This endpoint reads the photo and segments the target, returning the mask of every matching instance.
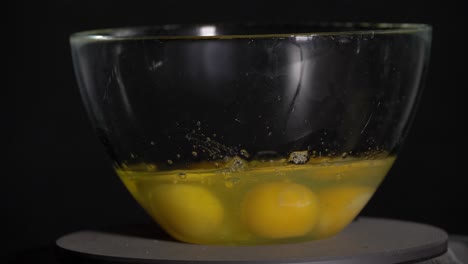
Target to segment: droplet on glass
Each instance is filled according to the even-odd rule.
[[[250,157],[250,154],[246,151],[248,150],[242,149],[241,148],[240,153],[243,157],[248,158]]]

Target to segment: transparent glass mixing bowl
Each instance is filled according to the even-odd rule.
[[[83,101],[99,137],[113,161],[118,175],[139,204],[173,237],[184,242],[208,244],[253,244],[290,242],[325,238],[334,235],[347,226],[366,204],[392,165],[408,131],[422,88],[430,51],[431,26],[418,24],[321,23],[316,24],[282,25],[245,24],[241,25],[175,25],[98,30],[78,33],[71,36],[72,57]]]

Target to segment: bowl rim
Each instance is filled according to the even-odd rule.
[[[70,41],[83,40],[105,41],[114,40],[182,40],[231,39],[266,39],[303,37],[330,36],[369,35],[406,34],[412,34],[432,31],[432,26],[428,24],[418,23],[385,23],[363,22],[312,22],[308,23],[210,23],[174,24],[152,25],[122,27],[95,29],[76,32],[70,35]],[[133,33],[139,30],[154,29],[171,30],[186,27],[212,27],[216,28],[218,26],[242,26],[246,27],[263,26],[304,26],[327,27],[331,28],[335,27],[341,29],[334,31],[314,31],[308,32],[286,33],[270,34],[272,33],[260,34],[232,34],[218,35],[214,34],[210,35],[165,35],[149,34],[137,35]],[[343,28],[348,28],[351,30],[343,30]]]

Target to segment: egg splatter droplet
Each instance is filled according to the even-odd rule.
[[[308,151],[295,151],[290,154],[288,159],[288,163],[299,164],[305,164],[309,159],[309,155]]]

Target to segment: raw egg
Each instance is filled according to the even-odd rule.
[[[318,204],[318,200],[315,194],[308,188],[299,184],[287,182],[274,182],[272,183],[260,184],[252,189],[246,194],[242,203],[241,214],[244,223],[250,231],[256,235],[266,238],[287,238],[291,237],[302,236],[311,231],[317,222]]]
[[[150,200],[151,212],[161,226],[173,236],[178,239],[183,241],[195,243],[210,242],[205,240],[212,234],[216,234],[217,230],[223,222],[224,214],[223,208],[218,198],[206,189],[200,186],[181,184],[172,185],[168,184],[163,184],[155,188],[151,195]]]
[[[332,236],[340,231],[354,219],[367,203],[373,194],[374,190],[373,188],[362,186],[342,186],[338,187],[335,187],[322,190],[317,193],[320,205],[320,213],[317,227],[316,227],[315,231],[320,238]]]

